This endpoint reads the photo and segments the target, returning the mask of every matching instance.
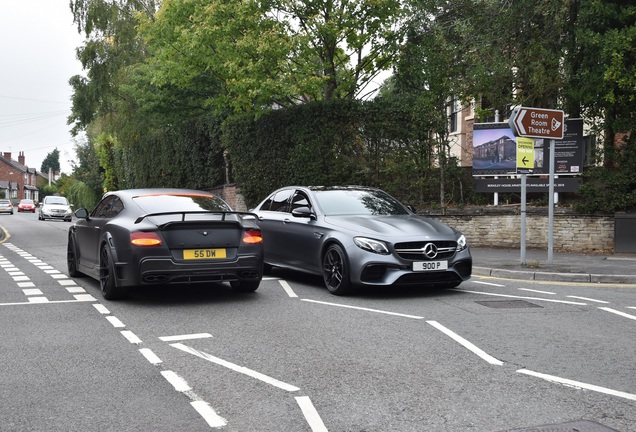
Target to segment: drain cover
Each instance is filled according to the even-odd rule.
[[[618,432],[615,430],[607,427],[595,422],[589,421],[575,421],[564,423],[519,429],[510,430],[506,432]]]
[[[494,308],[502,308],[500,309],[507,308],[541,308],[543,307],[523,300],[506,300],[504,301],[475,301],[479,304],[487,307]]]

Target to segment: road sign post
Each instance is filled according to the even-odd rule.
[[[564,112],[561,110],[556,110],[527,107],[517,107],[512,112],[508,123],[515,136],[519,137],[550,139],[550,156],[549,161],[550,165],[549,180],[548,251],[548,264],[552,265],[553,259],[553,231],[554,209],[554,156],[555,139],[563,140],[564,130]],[[521,265],[525,265],[525,172],[522,175],[522,232]],[[519,155],[517,155],[517,167],[519,170]]]

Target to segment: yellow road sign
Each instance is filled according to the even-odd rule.
[[[517,146],[516,151],[516,164],[518,173],[532,173],[534,169],[535,152],[534,147],[534,138],[517,137],[516,142]]]

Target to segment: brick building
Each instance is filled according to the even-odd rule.
[[[0,157],[0,195],[3,190],[5,197],[14,201],[18,201],[22,199],[31,199],[35,201],[39,201],[39,196],[38,183],[42,176],[36,170],[25,165],[25,159],[24,152],[20,152],[18,156],[18,160],[13,160],[11,152],[4,152]]]

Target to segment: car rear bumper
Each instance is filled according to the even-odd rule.
[[[116,263],[115,268],[119,286],[153,285],[164,284],[183,284],[219,282],[246,280],[262,280],[263,268],[263,262],[262,257],[255,255],[243,255],[232,261],[214,262],[209,261],[194,263],[177,262],[169,258],[146,257],[141,259],[138,267],[132,266],[127,263]]]

